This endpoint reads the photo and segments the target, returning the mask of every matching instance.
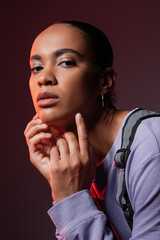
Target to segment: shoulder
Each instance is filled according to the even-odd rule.
[[[131,127],[134,122],[135,125],[134,128],[132,127],[133,132],[135,132],[134,138],[131,146],[131,150],[132,154],[134,154],[139,150],[144,153],[147,152],[153,154],[157,154],[160,150],[160,114],[157,115],[153,112],[148,111],[144,110],[145,111],[138,109],[131,111],[127,116],[132,119],[131,120],[129,119],[130,122],[128,124],[128,117],[127,119],[124,124],[127,122],[128,128],[124,129],[131,132]],[[141,122],[137,119],[142,118]],[[140,122],[139,126],[136,122]],[[134,118],[136,120],[133,120],[133,116]],[[137,127],[136,129],[135,127],[136,125]],[[136,112],[135,113],[135,114],[132,113]]]
[[[156,116],[158,117],[154,117],[148,118],[142,121],[138,127],[136,131],[136,132],[133,143],[131,147],[132,152],[134,153],[137,151],[141,151],[141,153],[145,154],[147,159],[156,154],[160,152],[160,117]]]
[[[150,132],[151,137],[153,135],[155,139],[156,141],[157,139],[157,143],[159,146],[160,149],[160,116],[158,116],[156,117],[149,118],[143,121],[141,127],[141,128],[145,128],[144,129],[143,131],[148,130],[146,131]]]
[[[133,236],[140,236],[141,239],[147,237],[146,239],[156,238],[156,236],[159,236],[159,217],[158,213],[160,209],[159,201],[160,191],[159,193],[160,171],[160,117],[154,117],[143,120],[138,127],[131,147],[131,151],[128,159],[126,171],[126,184],[128,195],[135,213],[134,218],[133,230],[132,232]],[[153,228],[155,229],[153,234]]]
[[[160,117],[154,117],[143,120],[142,122],[141,122],[136,131],[134,139],[131,146],[131,151],[127,162],[126,171],[126,180],[127,184],[133,183],[134,180],[139,178],[139,174],[144,176],[147,177],[151,176],[151,174],[148,175],[149,172],[153,174],[154,174],[155,168],[159,165],[160,161]]]

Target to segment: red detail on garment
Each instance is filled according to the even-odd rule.
[[[100,192],[97,187],[96,181],[93,181],[91,187],[94,189],[96,196],[99,198],[97,199],[104,200],[104,196],[106,189],[106,185]]]
[[[97,196],[95,190],[93,186],[93,182],[90,188],[90,193],[95,202],[96,205],[99,210],[102,211],[102,209],[98,201]]]
[[[118,239],[116,240],[119,240],[118,236],[112,224],[110,222],[110,225],[114,233],[116,238]]]
[[[99,191],[98,190],[96,184],[97,183],[93,180],[92,184],[90,188],[90,193],[95,202],[95,203],[97,207],[100,211],[103,211],[101,206],[99,202],[99,200],[104,200],[104,194],[106,190],[106,186],[101,192]],[[116,238],[118,240],[119,240],[119,239],[115,230],[113,226],[109,221],[107,225],[109,224],[112,230],[115,237],[114,239]]]

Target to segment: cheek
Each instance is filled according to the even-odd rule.
[[[84,85],[83,81],[80,80],[82,79],[76,78],[75,81],[68,81],[68,85],[67,83],[64,84],[63,89],[64,89],[63,91],[64,95],[63,93],[64,99],[63,97],[64,103],[65,104],[66,104],[70,106],[72,108],[74,105],[79,104],[83,101],[84,98],[85,100],[88,91],[87,90]]]
[[[29,88],[32,96],[33,87],[33,84],[31,78],[29,80]]]
[[[32,97],[33,98],[35,90],[35,86],[34,81],[30,78],[29,82],[29,86]]]
[[[66,80],[63,85],[64,86],[60,89],[63,89],[62,100],[63,112],[67,112],[69,114],[75,113],[79,111],[83,113],[84,112],[88,110],[86,109],[91,109],[95,104],[97,96],[98,88],[98,84],[96,84],[96,80],[94,75],[93,77],[93,73],[91,74],[87,72],[88,73],[83,73],[83,74],[79,72],[74,76],[71,77],[73,78],[64,79]]]
[[[96,84],[96,77],[93,73],[93,70],[92,72],[87,69],[88,70],[82,71],[78,71],[71,75],[66,78],[65,77],[65,81],[60,81],[60,85],[62,82],[62,89],[64,89],[64,94],[67,94],[67,96],[77,97],[79,96],[84,97],[90,95],[94,96],[96,91],[97,91],[98,84]]]
[[[32,100],[35,106],[35,104],[36,98],[35,100],[36,96],[36,90],[35,86],[34,81],[30,79],[29,82],[29,87],[32,99]]]

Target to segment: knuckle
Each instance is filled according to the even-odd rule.
[[[75,138],[75,137],[74,133],[70,132],[68,132],[63,135],[69,140],[74,140]]]
[[[68,166],[64,164],[64,165],[61,166],[60,170],[62,173],[66,173],[68,170]]]
[[[74,156],[73,160],[74,159],[75,160],[71,161],[71,168],[74,169],[79,169],[81,165],[81,164],[80,160],[78,156]]]
[[[57,174],[63,174],[67,172],[68,170],[68,166],[64,164],[60,165],[61,164],[55,164],[51,166],[51,170],[54,175]]]
[[[80,135],[81,140],[85,140],[83,141],[88,140],[88,135],[84,133],[82,134],[80,134]]]
[[[57,145],[64,145],[65,143],[65,139],[62,137],[60,137],[57,141]]]
[[[32,138],[27,140],[28,145],[34,144],[33,143],[33,139]]]
[[[28,124],[25,129],[24,131],[24,135],[26,135],[29,130],[30,129],[29,124]]]
[[[77,170],[81,169],[80,168],[80,162],[78,161],[74,161],[72,164],[72,169]]]
[[[90,164],[89,160],[87,158],[83,163],[83,164],[85,168],[89,166]]]
[[[51,172],[54,174],[58,172],[59,170],[59,168],[57,164],[55,164],[53,165],[52,163],[51,168]]]
[[[66,140],[71,143],[75,142],[77,139],[75,135],[73,134],[75,133],[70,132],[66,132],[68,133],[64,133],[66,134],[64,135]]]
[[[26,131],[24,135],[26,139],[29,139],[29,136],[28,131],[27,133]]]
[[[83,163],[87,165],[90,161],[90,159],[88,155],[89,154],[84,154],[82,155],[83,161]]]
[[[39,133],[43,131],[42,127],[40,126],[42,125],[35,125],[34,128],[34,132]]]
[[[46,134],[45,132],[41,132],[39,135],[41,140],[42,139],[45,138]]]
[[[53,157],[51,156],[55,156],[53,155],[57,152],[58,148],[56,145],[53,145],[50,152],[51,160]]]
[[[36,165],[36,162],[34,158],[30,157],[30,162],[34,165]]]
[[[30,161],[33,165],[36,165],[36,161],[37,162],[35,157],[34,154],[31,153],[29,148]]]

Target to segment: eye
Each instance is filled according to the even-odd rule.
[[[67,61],[63,61],[58,64],[61,65],[63,67],[67,68],[76,66],[76,62],[72,60],[65,60]]]
[[[41,72],[39,71],[43,70],[43,67],[41,66],[37,66],[32,68],[31,67],[31,72],[36,73]]]

